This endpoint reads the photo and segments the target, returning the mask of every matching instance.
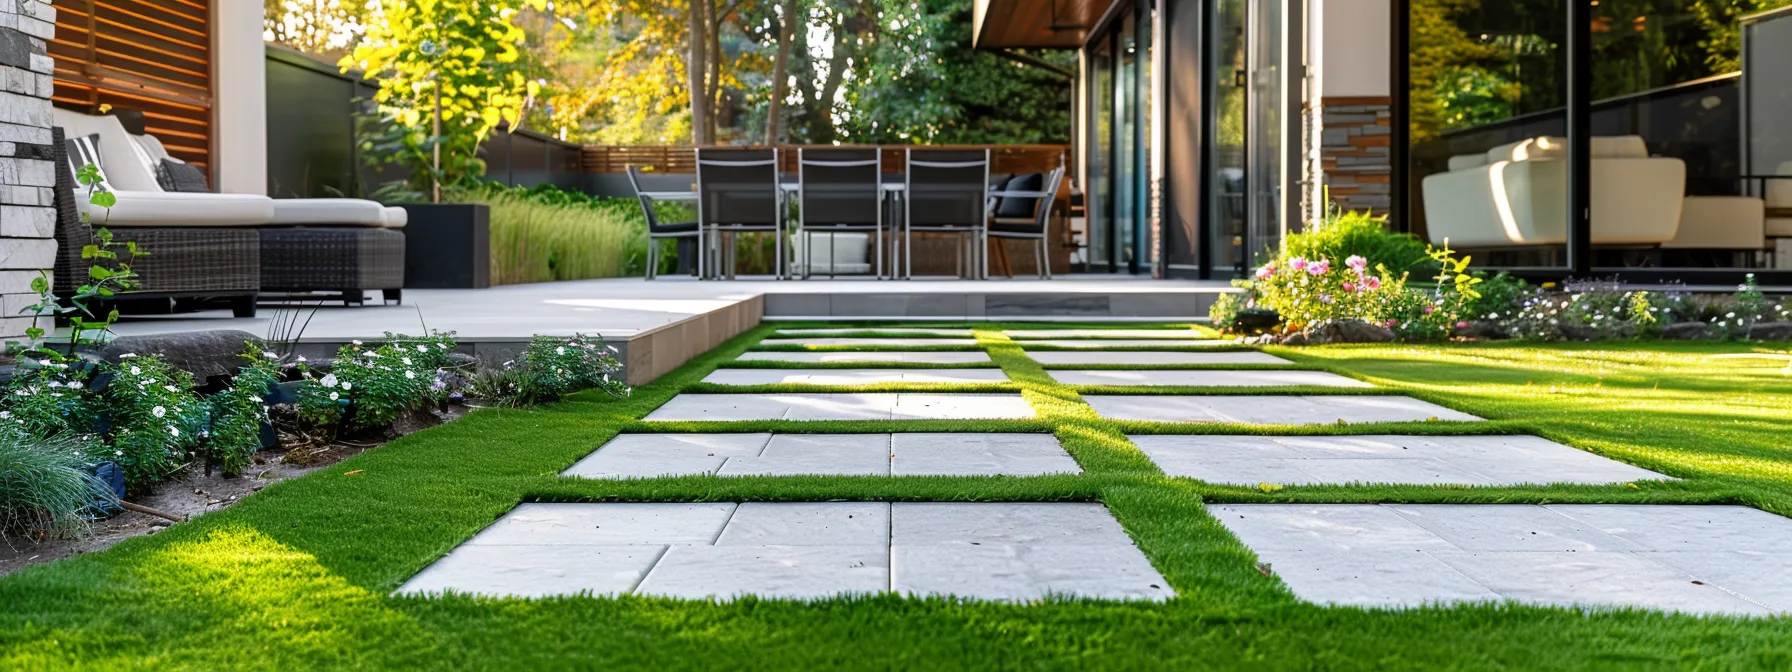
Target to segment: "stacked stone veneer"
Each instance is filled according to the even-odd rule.
[[[46,44],[55,34],[55,10],[48,0],[0,0],[0,141],[0,338],[22,337],[31,320],[21,314],[23,307],[37,302],[29,284],[42,270],[53,267],[55,250],[55,212],[53,207],[54,165],[52,161],[51,110],[53,60],[46,54]]]
[[[1387,215],[1391,202],[1390,179],[1390,157],[1391,123],[1390,99],[1385,97],[1328,98],[1323,102],[1323,132],[1321,142],[1321,161],[1331,203],[1345,210],[1369,211],[1379,215]]]

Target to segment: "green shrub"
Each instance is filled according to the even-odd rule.
[[[419,408],[439,396],[433,385],[439,381],[439,371],[449,363],[447,355],[455,346],[451,336],[412,337],[388,334],[384,343],[369,345],[356,341],[341,348],[327,373],[320,376],[308,370],[298,393],[298,409],[300,420],[326,431],[340,427],[350,430],[368,430],[387,427],[405,412]]]
[[[87,470],[87,460],[78,447],[66,441],[38,439],[12,428],[0,427],[0,538],[12,536],[41,539],[81,529],[84,525],[83,510],[92,504],[105,502],[113,497],[111,491]]]
[[[1366,259],[1368,268],[1386,267],[1394,276],[1411,271],[1418,277],[1428,277],[1436,272],[1437,264],[1431,260],[1427,244],[1412,234],[1393,232],[1386,229],[1385,219],[1360,212],[1344,212],[1333,210],[1328,212],[1326,225],[1316,230],[1292,234],[1286,237],[1278,261],[1300,258],[1313,260],[1328,259],[1335,262],[1357,255]]]
[[[1218,296],[1211,307],[1209,315],[1210,323],[1214,328],[1224,331],[1230,330],[1233,326],[1240,311],[1248,306],[1248,296],[1244,294],[1226,293]],[[1236,280],[1234,284],[1243,283],[1247,288],[1250,283]]]
[[[265,398],[272,386],[279,381],[279,361],[270,354],[264,355],[260,348],[250,344],[244,356],[249,362],[231,379],[230,387],[208,399],[211,409],[212,425],[205,444],[209,459],[217,463],[225,474],[238,475],[249,466],[250,458],[262,447],[262,427],[269,417]]]
[[[645,219],[634,199],[597,198],[543,186],[525,190],[490,186],[482,188],[453,190],[444,197],[455,202],[482,203],[491,206],[491,277],[494,285],[617,277],[635,274],[645,258]]]
[[[615,356],[616,349],[597,338],[576,335],[570,338],[537,336],[517,359],[505,363],[501,370],[483,372],[473,380],[472,395],[505,405],[522,407],[552,401],[581,390],[598,389],[612,396],[626,396],[631,391],[621,376],[622,366]]]
[[[192,375],[157,357],[126,355],[110,371],[112,378],[98,396],[110,425],[109,436],[114,453],[112,457],[122,469],[129,484],[139,486],[161,480],[193,454],[208,423],[206,403],[195,393]]]

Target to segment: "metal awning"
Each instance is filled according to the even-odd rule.
[[[973,46],[982,49],[1029,48],[1077,48],[1082,46],[1092,29],[1118,0],[973,0]]]

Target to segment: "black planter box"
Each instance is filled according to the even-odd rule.
[[[483,204],[444,203],[440,204],[407,204],[408,222],[402,230],[406,235],[405,284],[407,288],[433,289],[450,288],[488,288],[490,284],[490,207]]]

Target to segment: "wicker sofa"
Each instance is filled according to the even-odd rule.
[[[261,276],[259,237],[256,229],[210,225],[182,227],[152,226],[125,216],[115,221],[105,211],[94,213],[94,220],[112,232],[117,243],[134,242],[150,254],[134,259],[131,266],[138,275],[139,290],[119,295],[119,300],[174,300],[219,299],[227,301],[236,317],[254,317]],[[56,236],[58,247],[54,271],[54,287],[59,296],[69,296],[87,280],[92,260],[82,258],[82,249],[94,240],[94,229],[82,216],[84,198],[77,198],[77,186],[68,166],[63,128],[54,129],[53,155],[56,160],[54,203],[57,215]]]

